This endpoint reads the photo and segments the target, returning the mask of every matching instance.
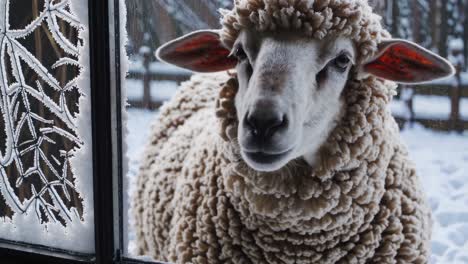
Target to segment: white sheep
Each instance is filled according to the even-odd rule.
[[[394,82],[417,83],[451,75],[454,69],[447,61],[413,43],[394,39],[381,27],[379,19],[364,0],[236,0],[234,9],[222,11],[222,30],[198,31],[168,43],[159,50],[158,57],[167,62],[199,72],[225,72],[213,74],[196,75],[183,85],[174,98],[164,106],[153,128],[151,140],[145,155],[133,201],[138,253],[150,255],[157,259],[179,263],[423,263],[428,262],[431,225],[429,211],[412,163],[408,160],[406,149],[399,139],[398,128],[387,106],[395,91]]]

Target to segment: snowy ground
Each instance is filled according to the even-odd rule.
[[[468,263],[468,133],[463,134],[445,133],[431,131],[417,125],[402,131],[402,137],[409,147],[411,157],[416,162],[419,175],[423,184],[433,211],[433,221],[432,263],[442,264],[455,263]],[[156,113],[143,110],[128,109],[129,117],[128,123],[129,133],[128,138],[130,163],[128,177],[134,179],[138,169],[138,158],[142,152],[148,136],[150,126]],[[134,239],[134,234],[129,235],[130,240]]]

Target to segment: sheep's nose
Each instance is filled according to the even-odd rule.
[[[246,125],[251,131],[254,137],[258,139],[267,139],[271,137],[278,131],[287,126],[287,119],[284,114],[276,113],[272,111],[267,111],[259,110],[261,111],[256,111],[252,113],[248,113],[245,119]]]

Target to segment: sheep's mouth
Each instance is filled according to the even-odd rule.
[[[248,152],[244,151],[244,153],[247,158],[255,163],[262,164],[270,164],[275,163],[283,159],[290,153],[291,153],[292,149],[291,149],[284,152],[271,154],[272,153],[260,152]]]

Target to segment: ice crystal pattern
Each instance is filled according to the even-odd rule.
[[[209,26],[201,15],[194,12],[191,6],[184,1],[164,0],[158,0],[158,3],[177,21],[183,32],[187,33],[194,30],[199,29],[204,29],[209,28]],[[211,13],[216,14],[219,12],[219,8],[232,8],[232,1],[228,0],[200,0],[200,3],[202,3],[208,8]]]
[[[77,85],[80,68],[78,61],[80,41],[77,35],[80,29],[80,21],[70,12],[69,0],[39,0],[37,9],[18,5],[15,1],[0,0],[0,150],[0,215],[0,219],[13,218],[15,214],[26,214],[37,219],[39,223],[57,222],[65,226],[68,222],[83,218],[83,201],[76,188],[74,175],[70,163],[70,158],[83,144],[77,133],[78,100],[80,96],[84,96]],[[32,13],[23,17],[23,21],[30,17],[30,22],[20,28],[14,28],[12,21],[20,21],[17,17],[23,14],[25,10]]]

